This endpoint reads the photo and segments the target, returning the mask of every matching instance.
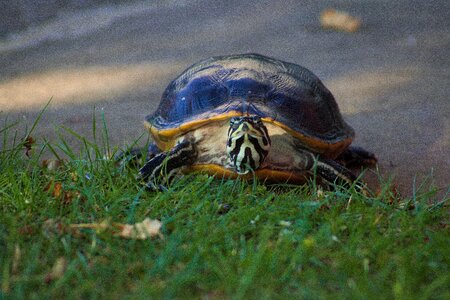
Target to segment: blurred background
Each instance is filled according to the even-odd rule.
[[[119,147],[132,143],[144,133],[143,117],[154,111],[167,84],[191,64],[209,56],[254,52],[303,65],[315,73],[334,94],[345,118],[358,133],[354,143],[378,154],[380,172],[386,179],[392,177],[402,193],[411,194],[414,182],[418,183],[431,174],[442,193],[448,192],[450,177],[450,1],[381,0],[313,1],[247,1],[169,0],[152,1],[70,0],[1,0],[0,8],[0,128],[19,120],[15,129],[22,133],[32,123],[48,101],[52,100],[33,136],[40,142],[44,139],[57,142],[59,133],[77,148],[76,138],[60,130],[63,125],[88,138],[92,138],[93,114],[100,120],[103,114],[107,123],[111,145]],[[330,8],[343,11],[361,21],[355,32],[322,28],[320,21],[321,12]]]

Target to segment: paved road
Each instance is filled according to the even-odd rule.
[[[345,1],[174,1],[138,2],[112,6],[99,6],[86,10],[60,13],[56,19],[0,40],[0,117],[0,122],[22,120],[20,130],[32,121],[48,99],[52,98],[52,103],[35,135],[53,141],[57,139],[55,128],[64,125],[88,137],[92,134],[92,116],[94,109],[97,116],[104,114],[108,124],[112,145],[120,146],[130,143],[144,132],[142,124],[143,117],[154,110],[167,83],[189,65],[205,57],[234,53],[255,52],[300,64],[310,69],[319,76],[334,94],[345,117],[358,133],[355,143],[375,152],[379,156],[381,174],[386,178],[393,176],[403,193],[410,194],[414,180],[418,182],[433,172],[435,184],[444,192],[449,188],[450,174],[450,2],[446,1],[365,0]],[[328,7],[345,10],[362,19],[362,28],[354,34],[322,30],[318,20],[319,12]],[[71,143],[76,144],[70,136],[62,132]]]

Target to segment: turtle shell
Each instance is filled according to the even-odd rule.
[[[350,144],[355,132],[343,119],[333,95],[311,71],[298,65],[255,54],[242,54],[209,58],[191,66],[169,84],[164,93],[158,108],[152,115],[147,116],[145,122],[159,147],[163,149],[170,148],[177,137],[189,131],[214,121],[222,120],[241,115],[258,115],[265,121],[281,127],[293,136],[299,139],[308,147],[322,153],[340,151]]]

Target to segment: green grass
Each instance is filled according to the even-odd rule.
[[[377,197],[367,197],[353,190],[338,189],[333,192],[321,192],[312,184],[301,186],[266,186],[258,183],[216,179],[203,175],[187,176],[175,182],[167,192],[147,192],[135,178],[135,170],[119,168],[110,160],[102,158],[109,147],[106,130],[102,130],[101,136],[90,141],[67,130],[81,141],[83,149],[77,153],[62,139],[54,144],[35,144],[32,158],[26,158],[20,138],[0,151],[0,299],[47,298],[188,298],[285,299],[296,298],[315,299],[330,298],[349,299],[450,299],[450,294],[448,206],[446,198],[429,202],[436,194],[424,184],[412,198],[398,198],[386,183]],[[80,223],[99,223],[105,220],[122,223],[140,222],[147,217],[163,221],[162,236],[144,240],[123,239],[108,232],[86,229],[76,232],[63,229],[65,225]],[[62,153],[70,159],[59,169],[51,170],[41,167],[42,153]],[[58,275],[51,275],[56,261],[63,258],[66,266]],[[5,140],[15,140],[6,125],[1,132]],[[62,195],[55,195],[55,183],[62,183]],[[49,219],[53,220],[53,226],[48,226]]]

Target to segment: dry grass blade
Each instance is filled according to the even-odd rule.
[[[52,281],[57,280],[63,277],[65,271],[67,267],[67,259],[66,261],[65,257],[59,257],[55,262],[50,272],[50,273],[47,274],[45,278],[45,282],[48,283]]]

